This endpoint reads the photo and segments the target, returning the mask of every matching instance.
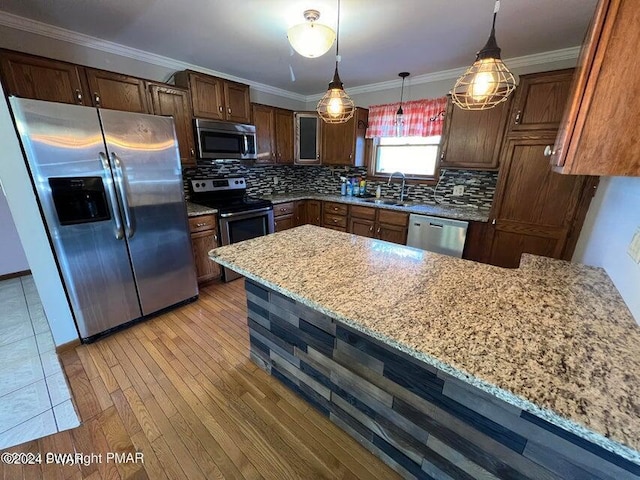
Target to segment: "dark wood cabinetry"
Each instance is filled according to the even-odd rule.
[[[188,90],[169,86],[163,84],[148,82],[149,90],[151,101],[152,113],[157,115],[172,116],[174,119],[180,154],[183,165],[195,165],[196,160],[190,97]]]
[[[195,117],[212,119],[242,123],[249,123],[251,118],[251,111],[249,95],[249,86],[188,70],[175,73],[175,85],[190,89],[193,113]]]
[[[274,205],[273,210],[274,214],[275,230],[277,232],[292,228],[296,225],[296,220],[295,215],[296,211],[295,206],[295,202],[291,201],[293,202],[288,202]]]
[[[354,234],[382,240],[394,243],[405,245],[406,243],[408,228],[408,213],[353,205],[350,208],[349,232]]]
[[[640,120],[640,104],[637,93],[640,89],[640,78],[637,60],[637,46],[640,42],[638,3],[632,0],[600,0],[583,45],[571,93],[570,101],[552,152],[552,164],[559,173],[613,176],[640,176],[640,158],[637,153],[637,127]]]
[[[331,165],[341,165],[364,166],[365,162],[365,134],[368,117],[368,110],[358,107],[353,117],[347,122],[340,124],[323,124],[321,130],[321,135],[322,141],[320,155],[322,164]]]
[[[295,201],[295,226],[300,226],[309,223],[308,218],[308,201],[306,200]]]
[[[467,111],[454,106],[449,96],[440,157],[440,167],[445,168],[456,168],[489,170],[498,168],[500,152],[505,126],[509,117],[509,109],[511,100],[506,101],[491,109],[480,111]]]
[[[197,275],[197,279],[198,283],[203,283],[221,277],[221,267],[216,263],[210,260],[207,253],[212,249],[218,247],[217,224],[215,215],[203,215],[189,218],[189,222],[191,234],[191,239],[193,252]]]
[[[562,70],[521,76],[519,85],[516,90],[508,128],[508,132],[531,132],[543,130],[557,130],[563,117],[570,91],[573,74],[573,69]]]
[[[256,126],[258,163],[266,163],[289,164],[293,164],[293,111],[270,106],[252,103],[251,106],[251,121]]]
[[[148,104],[144,80],[137,78],[112,72],[88,68],[85,68],[86,76],[93,105],[97,107],[139,113],[151,113]]]
[[[6,95],[14,95],[20,97],[63,103],[85,105],[91,105],[91,99],[87,98],[85,85],[84,72],[82,68],[72,64],[55,60],[0,49],[0,71]]]
[[[322,222],[322,202],[317,200],[308,200],[306,203],[306,223],[314,225],[321,226]]]
[[[348,206],[344,204],[335,202],[323,202],[322,215],[322,226],[324,227],[346,232],[348,225]]]
[[[294,163],[304,165],[313,165],[320,164],[320,154],[322,121],[316,112],[294,112]]]
[[[275,142],[275,147],[276,163],[281,164],[294,164],[294,155],[293,140],[294,134],[293,111],[279,108],[274,109],[275,121],[275,134],[274,138]]]

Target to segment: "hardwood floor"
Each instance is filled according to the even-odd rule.
[[[82,423],[80,427],[59,433],[6,450],[10,452],[42,453],[42,465],[9,465],[0,462],[0,479],[181,479],[332,479],[337,478],[388,479],[399,478],[395,472],[289,390],[250,361],[246,320],[246,303],[243,280],[228,284],[214,283],[202,289],[198,301],[145,322],[89,345],[83,345],[62,354],[61,358]],[[102,454],[102,462],[89,461],[64,466],[46,463],[46,452],[65,453]],[[144,463],[115,463],[106,459],[106,452],[143,453]]]

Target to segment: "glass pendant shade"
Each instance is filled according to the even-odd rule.
[[[404,114],[402,106],[403,102],[403,96],[405,79],[411,74],[408,72],[401,72],[397,75],[402,78],[401,97],[399,107],[396,113],[395,118],[396,136],[400,137],[404,136]]]
[[[355,104],[345,91],[339,77],[338,70],[336,61],[336,67],[333,79],[329,86],[328,90],[319,102],[316,109],[320,117],[327,123],[343,123],[352,118],[355,112]]]
[[[516,80],[501,59],[501,50],[498,46],[495,37],[495,21],[499,6],[498,0],[494,13],[491,34],[485,46],[478,53],[475,61],[457,81],[451,93],[453,103],[464,110],[483,110],[492,108],[506,100],[516,87]]]
[[[332,46],[336,37],[335,31],[329,27],[315,22],[320,16],[319,12],[315,10],[306,10],[304,15],[307,22],[293,26],[288,30],[287,35],[289,41],[294,50],[304,57],[311,58],[319,57],[325,54]]]

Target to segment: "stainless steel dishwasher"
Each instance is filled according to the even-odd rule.
[[[407,246],[414,247],[429,251],[461,258],[463,252],[466,236],[468,226],[468,222],[436,217],[415,214],[411,214],[409,218],[409,227],[407,241]]]

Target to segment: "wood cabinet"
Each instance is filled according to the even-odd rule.
[[[640,15],[637,2],[630,0],[600,0],[583,45],[571,93],[569,107],[566,111],[552,152],[551,161],[556,171],[561,173],[612,176],[640,176],[640,158],[637,153],[637,126],[640,121],[640,101],[636,93],[640,90],[640,78],[637,60],[637,46],[640,42]]]
[[[156,115],[172,116],[174,120],[181,161],[183,165],[195,165],[196,161],[194,136],[191,109],[191,102],[188,90],[157,83],[149,82],[148,84],[151,101],[152,113]]]
[[[85,68],[89,91],[93,105],[97,107],[139,113],[151,113],[148,105],[145,80],[117,73],[89,68]]]
[[[69,63],[21,53],[4,50],[0,50],[0,72],[6,95],[63,103],[85,105],[91,105],[91,100],[86,94],[84,72],[82,68]]]
[[[574,69],[561,70],[520,76],[520,82],[516,90],[511,111],[511,116],[508,126],[508,132],[530,132],[542,130],[557,130],[562,120],[569,96]]]
[[[175,81],[176,85],[189,89],[191,94],[192,106],[193,113],[195,117],[243,123],[249,123],[251,119],[251,114],[249,86],[196,72],[187,70],[175,73]]]
[[[275,130],[275,120],[273,107],[256,104],[251,104],[251,119],[256,128],[256,141],[257,163],[273,163],[275,160],[274,144]]]
[[[308,202],[310,201],[305,200],[295,201],[295,226],[300,226],[309,223],[308,218]]]
[[[311,165],[320,164],[320,154],[322,122],[316,112],[294,112],[294,164]]]
[[[314,225],[321,226],[322,222],[322,202],[318,200],[308,200],[306,203],[306,223]]]
[[[344,204],[335,202],[323,202],[322,215],[322,226],[324,227],[347,232],[348,222],[348,206]]]
[[[295,211],[295,202],[287,202],[274,205],[273,208],[274,215],[275,231],[277,232],[292,228],[296,226]]]
[[[488,110],[476,111],[464,110],[455,106],[449,96],[446,114],[440,157],[440,168],[457,168],[487,170],[498,169],[500,152],[505,127],[509,117],[510,99]]]
[[[189,222],[191,234],[191,239],[193,252],[197,275],[197,279],[198,283],[203,283],[221,277],[221,267],[217,263],[212,261],[208,256],[208,252],[212,249],[218,247],[217,224],[215,215],[201,215],[203,216],[190,217]]]
[[[382,240],[394,243],[405,245],[406,244],[408,229],[408,219],[409,215],[407,213],[383,209],[352,205],[350,208],[349,232],[354,234]]]
[[[489,225],[486,222],[470,221],[467,230],[466,238],[462,258],[464,259],[483,263],[487,263],[489,254],[491,247],[491,233],[489,229]]]
[[[275,121],[275,147],[276,163],[281,164],[294,164],[294,139],[293,111],[279,108],[274,109]]]
[[[347,122],[339,124],[322,124],[321,135],[322,140],[320,153],[321,163],[328,165],[340,165],[361,166],[365,166],[365,134],[368,118],[368,110],[358,107],[353,117]]]

